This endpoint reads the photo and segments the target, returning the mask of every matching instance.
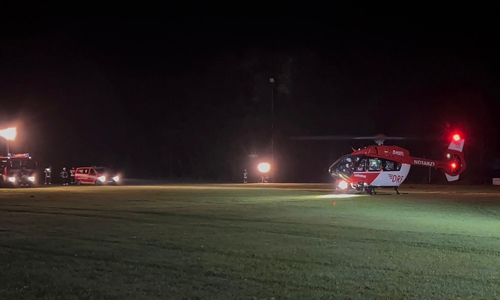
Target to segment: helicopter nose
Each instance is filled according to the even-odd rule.
[[[337,163],[333,163],[335,164],[332,164],[328,170],[329,174],[333,177],[339,175],[336,172],[337,168],[339,164]]]

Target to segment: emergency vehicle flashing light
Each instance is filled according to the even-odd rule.
[[[16,154],[8,153],[7,157],[10,158],[31,158],[29,153]]]

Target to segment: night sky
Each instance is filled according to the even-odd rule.
[[[43,167],[98,165],[113,167],[133,178],[163,178],[230,182],[240,180],[244,167],[255,177],[255,162],[269,158],[272,132],[276,165],[276,181],[329,181],[328,166],[339,156],[373,141],[335,141],[317,142],[291,141],[290,137],[301,135],[372,135],[405,136],[414,138],[397,144],[408,148],[413,155],[441,158],[449,133],[457,129],[466,135],[468,170],[464,175],[466,182],[479,181],[491,174],[491,163],[500,156],[499,129],[500,121],[499,48],[494,11],[489,6],[459,9],[419,7],[391,8],[356,6],[348,8],[320,8],[306,11],[295,7],[252,7],[169,10],[165,7],[108,9],[84,8],[70,10],[4,9],[0,24],[0,125],[18,127],[18,137],[9,144],[11,152],[30,152]],[[413,174],[413,181],[423,180],[424,170]],[[5,140],[0,140],[0,149],[5,152]],[[275,77],[274,86],[268,81]]]

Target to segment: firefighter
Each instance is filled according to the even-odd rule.
[[[27,184],[28,178],[27,180],[28,175],[28,171],[27,171],[25,166],[22,166],[22,168],[20,172],[19,173],[19,177],[20,185],[21,187],[25,186],[28,187],[28,182]]]
[[[243,183],[247,183],[248,174],[247,169],[244,169],[243,176]]]
[[[69,178],[68,173],[65,167],[63,167],[61,172],[60,173],[61,178],[62,180],[62,184],[64,185],[68,185],[68,182]]]
[[[71,182],[72,186],[75,182],[75,169],[73,166],[70,171]]]
[[[47,168],[46,168],[44,172],[45,176],[45,185],[50,185],[51,183],[51,168],[49,167]]]

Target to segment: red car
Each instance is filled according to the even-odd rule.
[[[115,173],[108,169],[104,167],[98,167],[92,166],[90,167],[78,167],[75,171],[75,184],[79,185],[86,184],[100,185],[109,184],[118,184],[121,178]]]

